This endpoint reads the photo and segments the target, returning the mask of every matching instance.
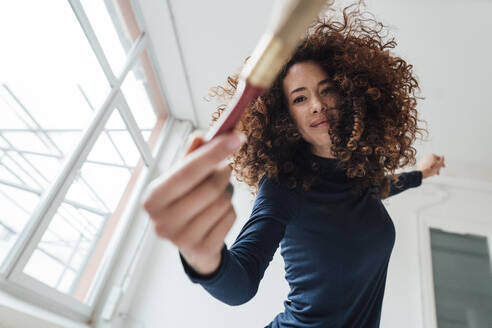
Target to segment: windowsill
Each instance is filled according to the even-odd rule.
[[[3,291],[0,291],[0,327],[18,327],[21,321],[23,327],[57,327],[90,328],[89,325],[72,320],[38,307],[26,302]]]

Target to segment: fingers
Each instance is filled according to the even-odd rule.
[[[205,237],[213,227],[231,211],[233,211],[233,207],[231,202],[231,196],[226,193],[221,195],[204,211],[191,220],[171,241],[181,249],[189,249],[194,250]]]
[[[445,157],[441,156],[438,161],[437,166],[437,172],[438,176],[440,174],[440,170],[444,165],[444,158]]]
[[[245,140],[240,134],[234,133],[225,135],[221,135],[209,142],[202,145],[198,148],[187,155],[179,166],[171,171],[167,174],[152,182],[149,188],[151,191],[144,204],[145,209],[149,212],[155,212],[159,208],[165,206],[186,194],[209,175],[210,175],[218,163],[222,161],[229,155],[240,147]],[[194,146],[200,144],[200,140],[195,142]]]
[[[228,232],[231,228],[236,218],[236,214],[233,208],[227,212],[215,226],[211,228],[211,229],[196,249],[197,253],[202,254],[212,254],[218,252],[222,247],[226,236]]]
[[[444,156],[436,156],[436,160],[434,164],[435,165],[439,167],[439,168],[444,166]]]
[[[417,164],[417,169],[422,171],[423,173],[423,178],[427,178],[437,174],[438,176],[440,173],[440,169],[444,167],[445,167],[444,158],[444,156],[439,156],[435,154],[431,153],[432,154],[426,154]]]
[[[432,160],[431,162],[433,167],[435,165],[444,166],[444,156],[439,156],[435,154],[432,154]]]
[[[193,218],[213,204],[219,197],[223,197],[231,174],[231,170],[228,164],[223,162],[216,171],[191,191],[186,196],[160,208],[155,208],[153,213],[151,213],[151,217],[156,223],[156,231],[159,236],[172,240]],[[164,214],[159,215],[160,211]],[[219,205],[215,205],[219,207],[223,205]]]
[[[440,169],[443,167],[445,167],[444,160],[444,156],[440,156],[433,154],[432,153],[433,161],[431,168],[438,176],[440,173]]]

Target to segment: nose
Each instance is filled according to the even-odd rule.
[[[311,102],[312,114],[317,113],[328,110],[327,109],[326,106],[322,100],[319,96],[316,95],[312,97],[312,104]]]

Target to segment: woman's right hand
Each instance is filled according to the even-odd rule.
[[[204,143],[202,138],[196,136],[181,162],[167,174],[157,179],[150,184],[148,196],[144,200],[144,207],[152,219],[156,233],[160,237],[168,239],[178,247],[181,254],[192,268],[199,273],[204,275],[212,273],[218,268],[221,258],[221,252],[226,234],[231,228],[236,216],[231,200],[232,193],[226,191],[231,173],[230,167],[224,160],[244,143],[243,135],[236,133],[231,133],[218,136],[208,143]]]

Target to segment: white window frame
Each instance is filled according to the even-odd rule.
[[[419,215],[418,219],[419,233],[418,231],[419,241],[420,267],[423,314],[423,322],[425,328],[437,328],[437,319],[434,288],[434,280],[432,262],[432,255],[430,235],[432,229],[439,229],[446,232],[458,234],[471,234],[486,237],[490,259],[492,264],[492,222],[482,218],[473,217],[459,218],[454,218],[431,215]],[[478,192],[483,192],[492,194],[492,185],[486,183],[482,183],[447,177],[442,176],[441,179],[443,183],[458,188],[463,187],[474,190]]]
[[[111,297],[104,285],[112,274],[117,258],[123,246],[133,219],[139,208],[139,200],[146,186],[155,172],[158,164],[156,158],[162,157],[164,147],[168,146],[165,141],[180,135],[178,147],[166,156],[175,159],[175,155],[179,150],[185,137],[190,133],[191,125],[179,132],[172,131],[176,121],[171,117],[167,118],[152,152],[146,143],[120,88],[127,74],[134,68],[145,49],[148,54],[154,67],[156,67],[151,44],[141,23],[142,32],[129,51],[124,67],[119,75],[115,76],[106,58],[102,48],[79,0],[68,0],[84,32],[109,83],[111,90],[103,103],[96,112],[73,152],[65,163],[59,174],[42,197],[27,225],[20,235],[18,241],[5,259],[0,269],[0,289],[14,296],[59,315],[80,322],[90,322],[97,307],[105,303],[107,297]],[[73,181],[77,172],[83,164],[97,139],[103,132],[105,124],[114,110],[118,110],[128,129],[140,153],[145,166],[138,178],[125,211],[122,216],[116,232],[108,248],[112,253],[103,264],[99,278],[95,283],[93,297],[86,305],[67,295],[45,285],[22,272],[25,265],[36,248]],[[126,265],[132,266],[142,238],[149,233],[148,220],[143,233],[140,233],[129,252],[131,259]],[[138,22],[142,23],[139,11],[135,10]],[[127,281],[129,270],[125,270]],[[108,318],[107,312],[100,314]],[[158,81],[159,87],[162,91],[162,84]]]
[[[92,317],[93,327],[102,328],[112,328],[116,315],[126,315],[133,305],[133,298],[139,287],[139,279],[148,265],[152,265],[152,251],[158,239],[154,232],[153,226],[146,212],[141,209],[137,200],[132,211],[135,218],[131,228],[132,234],[125,242],[125,247],[122,251],[113,271],[107,282],[105,289]],[[188,121],[181,121],[173,119],[169,129],[169,137],[160,139],[166,145],[159,145],[160,153],[156,157],[161,159],[154,167],[153,173],[148,178],[145,185],[152,179],[166,172],[182,155],[185,149],[185,143],[193,128],[192,124]]]

